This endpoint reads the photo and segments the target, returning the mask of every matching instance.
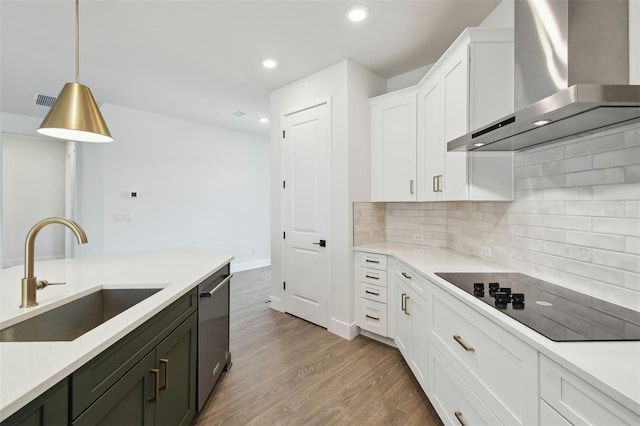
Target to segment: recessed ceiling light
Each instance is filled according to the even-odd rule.
[[[481,147],[485,145],[485,143],[477,142],[479,143],[475,143],[474,146],[475,147]]]
[[[269,119],[265,117],[259,117],[258,120],[260,123],[268,123],[269,121]]]
[[[268,69],[272,69],[277,67],[278,66],[278,62],[276,59],[270,58],[264,58],[266,59],[262,59],[261,62],[262,66]]]
[[[369,7],[362,5],[356,5],[351,7],[347,10],[345,15],[350,21],[355,22],[361,22],[365,20],[368,16],[369,12]]]
[[[553,121],[550,119],[541,119],[543,120],[538,120],[534,122],[532,123],[537,126],[542,126],[550,123]]]

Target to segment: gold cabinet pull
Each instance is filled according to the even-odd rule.
[[[432,192],[438,192],[436,186],[436,181],[437,177],[435,174],[432,178]]]
[[[162,390],[168,390],[169,380],[169,360],[164,358],[160,359],[160,363],[164,365],[164,385],[159,389]]]
[[[459,422],[461,426],[465,426],[465,425],[462,419],[462,413],[460,411],[456,411],[454,414],[457,419]]]
[[[401,298],[401,310],[404,312],[406,312],[406,293],[402,293]]]
[[[408,279],[412,279],[412,277],[411,276],[404,272],[401,273],[401,274],[404,278]]]
[[[381,262],[377,260],[367,259],[365,259],[365,262],[369,263],[373,263],[378,264]]]
[[[405,315],[409,316],[411,314],[408,311],[407,301],[411,300],[409,299],[411,298],[407,295],[405,295],[405,301],[404,299],[405,305],[405,310],[404,308]]]
[[[437,191],[435,192],[443,192],[441,185],[443,175],[438,175],[437,178]]]
[[[410,194],[414,195],[414,180],[410,180]]]
[[[476,350],[471,346],[470,346],[463,342],[461,336],[457,335],[453,335],[453,339],[468,352],[473,352]]]
[[[375,276],[367,274],[364,276],[369,279],[379,280],[380,278],[377,276]]]
[[[371,319],[378,321],[381,319],[379,317],[375,317],[368,314],[366,314],[365,317]]]
[[[160,385],[159,378],[160,372],[159,374],[159,369],[150,369],[150,371],[155,377],[155,392],[153,397],[149,398],[149,401],[152,402],[158,401],[159,397]]]
[[[365,293],[368,294],[378,296],[380,295],[379,292],[369,291],[371,290],[365,290]]]

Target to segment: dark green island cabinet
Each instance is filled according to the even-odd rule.
[[[3,425],[188,425],[196,414],[197,320],[198,292],[194,288],[73,373],[67,378],[14,414],[4,421]]]

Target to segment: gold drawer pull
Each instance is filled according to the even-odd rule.
[[[401,273],[401,274],[404,278],[408,279],[412,279],[412,277],[411,276],[404,272]]]
[[[381,319],[379,317],[375,317],[368,314],[366,314],[365,317],[368,318],[378,321]]]
[[[169,361],[170,360],[162,358],[164,359],[160,359],[160,363],[165,365],[164,366],[164,385],[159,389],[162,390],[168,390],[169,378]]]
[[[378,276],[374,276],[367,274],[364,276],[369,279],[379,280],[380,278]]]
[[[368,263],[373,263],[378,264],[381,262],[377,260],[368,259],[364,260]]]
[[[366,295],[367,294],[369,294],[377,296],[381,295],[378,293],[380,292],[369,291],[371,290],[365,290]]]
[[[455,416],[459,422],[461,426],[465,426],[465,425],[462,419],[462,413],[459,411],[454,412]]]
[[[475,350],[473,347],[466,344],[462,341],[461,336],[457,335],[453,335],[454,340],[463,347],[466,351],[470,352],[474,352]]]
[[[155,377],[155,392],[153,397],[149,398],[149,401],[152,402],[158,401],[159,397],[160,385],[159,377],[160,373],[159,374],[159,369],[150,369],[150,371]]]

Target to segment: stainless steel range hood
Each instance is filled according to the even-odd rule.
[[[515,50],[514,107],[515,113],[449,142],[447,147],[448,151],[515,151],[572,137],[640,121],[640,85],[629,85],[628,38],[628,0],[595,1],[591,0],[515,0]]]

